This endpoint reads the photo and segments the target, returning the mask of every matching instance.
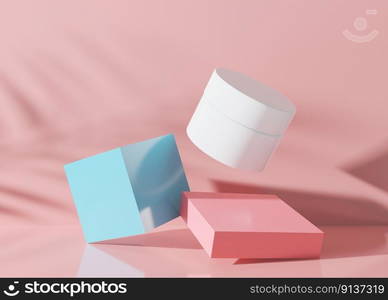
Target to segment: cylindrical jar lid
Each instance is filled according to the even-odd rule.
[[[207,85],[203,95],[202,100],[210,104],[217,110],[231,119],[252,130],[271,135],[282,135],[286,130],[296,111],[295,105],[286,97],[279,92],[240,73],[224,69],[216,69],[213,73]]]

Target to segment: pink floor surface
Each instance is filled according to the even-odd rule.
[[[182,219],[178,218],[160,228],[155,232],[140,236],[123,239],[117,245],[98,244],[86,245],[78,226],[40,226],[0,228],[0,239],[10,241],[2,244],[0,255],[1,276],[74,277],[208,277],[351,277],[388,277],[388,226],[322,226],[325,236],[321,259],[295,260],[210,258],[186,226]]]

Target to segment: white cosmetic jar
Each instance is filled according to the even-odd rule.
[[[261,171],[265,166],[291,121],[296,111],[295,105],[286,97],[277,91],[240,73],[224,69],[216,69],[211,76],[200,101],[187,127],[187,133],[192,142],[201,150],[214,159],[228,166],[243,169]]]

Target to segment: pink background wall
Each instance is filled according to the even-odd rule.
[[[126,144],[171,132],[176,134],[192,191],[275,192],[316,224],[388,224],[388,84],[388,1],[297,0],[235,1],[95,1],[9,1],[0,2],[0,224],[69,224],[78,222],[63,171],[63,164]],[[219,164],[200,152],[186,137],[185,128],[214,67],[224,67],[243,72],[283,92],[296,104],[298,110],[294,121],[266,170],[261,173],[238,171]],[[379,32],[376,38],[366,43],[356,43],[346,39],[342,33],[345,28],[362,36],[375,29]],[[366,17],[369,26],[359,33],[352,25],[356,17]],[[377,15],[366,15],[366,9],[377,9]]]

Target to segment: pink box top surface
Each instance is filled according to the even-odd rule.
[[[184,195],[196,208],[204,217],[212,228],[216,231],[235,232],[279,232],[322,233],[319,229],[279,198],[275,195],[255,194],[234,194],[212,193],[185,192]]]

